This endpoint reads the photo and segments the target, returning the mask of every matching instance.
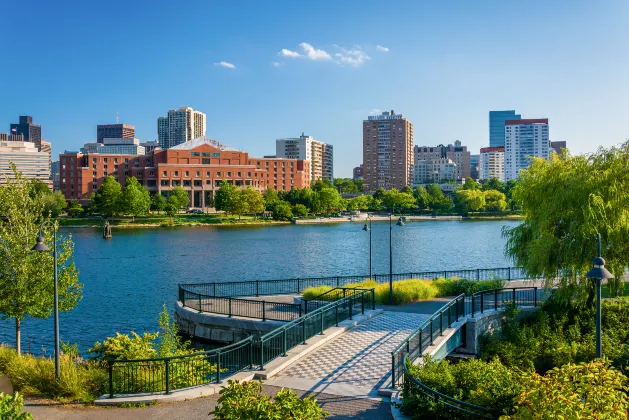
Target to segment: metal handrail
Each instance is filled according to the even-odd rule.
[[[434,399],[435,402],[441,403],[447,405],[455,410],[464,412],[476,416],[489,419],[493,418],[490,414],[489,410],[483,407],[479,406],[456,399],[432,389],[421,382],[408,371],[408,366],[411,362],[408,353],[404,359],[404,385],[407,391],[411,384],[420,388],[430,398]]]
[[[349,283],[358,282],[370,278],[378,283],[388,283],[390,279],[390,274],[340,276],[294,278],[225,282],[191,283],[181,285],[193,288],[203,288],[215,296],[255,296],[279,294],[299,294],[308,287],[325,285],[333,287],[341,287]],[[483,280],[504,279],[505,281],[530,279],[535,278],[528,275],[524,269],[517,267],[497,267],[495,268],[448,270],[399,273],[392,275],[394,280],[414,278],[434,279],[441,278],[461,278],[471,280]]]
[[[343,298],[345,298],[348,290],[352,291],[352,294],[354,294],[358,291],[371,291],[373,295],[374,289],[372,288],[365,288],[357,287],[353,288],[341,287],[337,287],[329,290],[319,295],[309,299],[302,299],[303,304],[305,313],[308,314],[309,310],[309,303],[314,302],[329,302],[340,299],[340,294],[338,297],[333,295],[331,299],[325,298],[329,295],[331,295],[336,292],[343,291]],[[375,301],[375,293],[373,297]]]

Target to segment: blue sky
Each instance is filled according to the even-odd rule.
[[[114,123],[118,111],[122,123],[135,125],[138,139],[151,140],[157,137],[156,118],[179,106],[189,106],[207,113],[207,135],[256,156],[275,153],[275,138],[308,134],[335,146],[335,176],[351,176],[351,169],[362,161],[362,120],[377,109],[403,112],[415,125],[415,143],[428,146],[461,140],[474,152],[488,144],[488,110],[515,109],[526,118],[549,118],[551,140],[565,140],[575,154],[621,143],[629,137],[629,50],[626,26],[629,21],[629,2],[624,0],[576,1],[376,1],[169,1],[22,1],[4,2],[0,54],[4,59],[0,71],[0,132],[6,132],[19,115],[29,114],[43,127],[43,136],[53,143],[53,153],[79,149],[83,143],[95,140],[96,124]]]

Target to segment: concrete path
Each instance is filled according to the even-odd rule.
[[[175,420],[210,419],[214,416],[207,416],[216,406],[219,395],[212,396],[179,403],[168,403],[138,408],[102,407],[83,405],[57,405],[48,401],[39,401],[27,400],[25,409],[33,415],[35,420],[108,420],[112,419],[127,420]],[[369,399],[361,399],[324,394],[314,394],[320,406],[331,414],[327,419],[336,420],[391,420],[390,404],[386,401]],[[265,394],[275,395],[280,388],[264,385],[263,390]],[[306,391],[294,390],[298,396],[309,395]]]
[[[391,351],[427,318],[428,315],[399,312],[385,312],[341,335],[329,343],[291,365],[267,382],[270,385],[343,396],[369,398],[377,398],[377,391],[390,379],[391,367]]]

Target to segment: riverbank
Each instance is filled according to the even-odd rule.
[[[267,219],[256,218],[249,216],[239,217],[220,214],[187,215],[177,215],[172,218],[161,216],[156,216],[137,218],[111,218],[107,219],[112,228],[158,228],[162,227],[195,226],[240,226],[263,225],[286,225],[291,223],[286,221],[278,221]],[[69,228],[102,228],[106,220],[101,218],[76,218],[62,217],[57,219],[60,227]]]

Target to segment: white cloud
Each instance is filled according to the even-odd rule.
[[[325,51],[320,49],[316,49],[311,45],[307,43],[303,42],[299,44],[304,51],[307,57],[312,60],[330,60],[333,58]]]
[[[369,113],[369,115],[379,115],[381,114],[381,110],[379,109],[372,109]]]
[[[274,61],[273,63],[272,61],[272,65],[275,67],[279,67],[283,65],[283,62]]]
[[[343,52],[334,54],[339,64],[348,64],[356,67],[360,66],[370,59],[370,58],[361,48],[357,47],[353,49],[348,50],[341,47],[337,47]]]
[[[302,55],[297,52],[286,49],[282,49],[278,55],[286,57],[296,58],[301,57],[301,56]]]
[[[230,69],[234,69],[237,67],[233,64],[228,62],[222,61],[221,62],[215,63],[213,64],[216,66],[218,66]]]
[[[377,45],[376,48],[377,51],[382,52],[389,52],[389,48],[383,46]]]

